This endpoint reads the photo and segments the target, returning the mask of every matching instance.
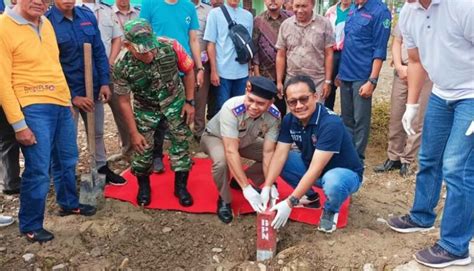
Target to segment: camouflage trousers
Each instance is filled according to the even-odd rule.
[[[192,164],[189,149],[189,143],[191,139],[192,133],[189,127],[185,124],[185,120],[180,115],[185,101],[184,97],[178,96],[168,102],[158,110],[152,110],[151,108],[141,105],[140,101],[134,102],[134,114],[138,132],[144,136],[148,144],[148,146],[142,154],[135,152],[132,158],[131,168],[134,175],[139,176],[146,176],[151,174],[153,165],[154,134],[158,128],[159,121],[165,117],[167,121],[169,129],[169,137],[171,142],[171,146],[168,150],[171,163],[171,169],[176,172],[185,171],[189,171]]]

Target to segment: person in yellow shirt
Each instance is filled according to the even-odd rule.
[[[45,206],[50,180],[49,168],[55,181],[56,198],[60,208],[59,215],[63,216],[72,214],[85,215],[94,215],[95,207],[79,204],[75,179],[75,169],[78,157],[77,144],[75,140],[75,131],[71,107],[71,97],[59,60],[59,52],[54,31],[51,24],[43,15],[52,0],[18,0],[18,4],[11,9],[6,7],[4,15],[0,16],[0,87],[0,101],[8,121],[14,130],[16,139],[20,145],[25,158],[25,169],[22,175],[20,198],[19,223],[20,231],[31,242],[45,242],[53,239],[54,235],[43,228]]]

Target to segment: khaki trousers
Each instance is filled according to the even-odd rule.
[[[389,127],[389,138],[387,155],[390,160],[398,161],[399,159],[402,163],[406,163],[410,164],[414,162],[420,146],[422,129],[425,110],[432,88],[432,83],[428,78],[426,81],[420,93],[419,102],[420,105],[418,113],[412,125],[416,133],[416,134],[409,137],[403,129],[402,118],[406,108],[407,97],[408,93],[408,87],[407,82],[399,78],[395,71],[391,97],[391,107]]]
[[[212,161],[212,171],[213,179],[217,187],[219,194],[225,203],[230,203],[232,200],[229,184],[229,171],[225,155],[225,151],[222,139],[208,133],[204,132],[201,139],[201,149],[209,155]],[[253,143],[243,148],[239,148],[239,152],[242,157],[255,161],[245,172],[248,178],[252,180],[255,185],[260,186],[264,181],[263,166],[262,162],[263,156],[263,139],[259,138]]]

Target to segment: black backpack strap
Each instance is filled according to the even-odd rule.
[[[228,11],[225,6],[226,5],[221,5],[220,7],[228,23],[229,27],[229,28],[233,25],[235,24],[233,20],[232,20]]]

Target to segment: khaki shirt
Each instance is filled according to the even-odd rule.
[[[112,7],[112,9],[117,18],[119,24],[122,31],[123,31],[123,27],[125,23],[138,17],[139,17],[139,11],[137,11],[134,7],[130,6],[130,8],[128,12],[124,13],[118,9],[118,8],[115,3]]]
[[[123,36],[123,33],[121,29],[117,18],[111,6],[101,3],[95,3],[93,12],[98,22],[98,27],[100,31],[101,35],[101,39],[104,44],[106,52],[107,57],[110,57],[111,45],[112,39]],[[83,6],[88,6],[83,3]]]
[[[286,49],[286,78],[288,79],[297,75],[306,74],[312,78],[318,90],[322,85],[325,79],[325,49],[334,45],[335,41],[331,24],[328,19],[322,16],[315,14],[309,24],[305,26],[299,25],[295,16],[290,17],[281,24],[276,45],[277,49]]]
[[[260,137],[273,142],[276,142],[278,137],[281,118],[280,112],[273,104],[267,112],[263,113],[259,118],[255,119],[250,118],[246,112],[244,101],[245,95],[234,97],[226,101],[219,112],[209,121],[206,127],[207,132],[219,138],[225,137],[239,139],[239,148],[243,148],[255,142],[256,139]]]
[[[201,52],[206,51],[207,43],[203,38],[206,26],[206,22],[208,14],[212,7],[206,4],[199,2],[200,3],[195,6],[198,17],[199,23],[199,28],[197,32],[197,37],[200,43]]]

